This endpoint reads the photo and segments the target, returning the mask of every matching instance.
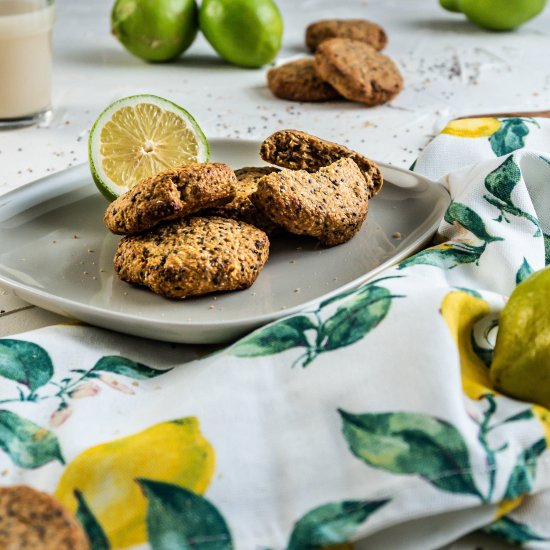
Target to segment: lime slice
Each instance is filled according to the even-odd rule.
[[[95,122],[90,133],[88,145],[90,169],[95,183],[103,195],[111,201],[145,178],[178,165],[196,162],[207,162],[209,158],[209,143],[194,118],[183,108],[163,98],[152,95],[137,95],[121,99],[108,106],[99,116]]]

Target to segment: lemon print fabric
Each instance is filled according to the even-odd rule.
[[[143,487],[151,485],[150,493],[155,494],[156,483],[165,483],[178,489],[185,490],[193,495],[200,495],[207,489],[213,475],[215,461],[213,448],[201,433],[197,417],[189,417],[154,425],[138,433],[87,449],[68,464],[54,494],[66,507],[75,512],[85,504],[89,512],[87,516],[93,516],[108,540],[111,548],[126,548],[148,541],[146,518],[148,503]]]
[[[451,121],[442,131],[441,133],[458,137],[469,138],[489,137],[498,131],[501,127],[501,122],[496,118],[468,118],[464,119],[459,119]]]

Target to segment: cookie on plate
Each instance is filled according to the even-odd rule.
[[[317,21],[307,26],[305,38],[306,45],[313,53],[322,42],[331,38],[346,38],[352,40],[360,41],[370,45],[378,51],[382,50],[386,46],[388,39],[386,33],[380,25],[364,19],[329,19]]]
[[[4,549],[31,550],[90,550],[88,540],[82,527],[69,511],[64,508],[57,500],[47,494],[24,485],[0,487],[0,548]]]
[[[278,170],[278,168],[271,166],[264,166],[262,167],[245,167],[235,170],[237,181],[235,190],[236,194],[234,199],[230,202],[223,206],[206,210],[200,215],[211,216],[209,215],[218,216],[240,220],[255,226],[265,231],[268,235],[274,232],[278,227],[257,208],[250,200],[250,195],[256,191],[258,180],[262,177]]]
[[[313,173],[302,170],[284,170],[262,177],[258,183],[258,189],[251,197],[252,201],[275,222],[291,233],[316,237],[325,245],[332,246],[344,243],[353,237],[359,230],[368,212],[368,199],[369,195],[362,172],[351,158],[343,158]]]
[[[320,102],[333,100],[341,98],[340,94],[329,84],[319,78],[315,72],[313,58],[306,58],[285,63],[268,71],[267,76],[268,87],[275,96],[282,99],[305,102]]]
[[[260,153],[262,159],[278,166],[294,170],[305,170],[313,172],[342,158],[352,158],[362,172],[369,192],[369,196],[373,196],[379,192],[383,184],[383,177],[380,169],[373,161],[346,147],[297,130],[281,130],[271,135],[262,142]]]
[[[403,79],[395,63],[387,56],[380,53],[370,45],[358,41],[341,38],[332,38],[321,43],[315,52],[314,66],[319,77],[328,82],[345,98],[354,101],[370,106],[380,105],[388,101],[398,94],[403,88]]]
[[[247,288],[253,284],[268,258],[269,242],[267,235],[261,230],[246,223],[231,219],[218,217],[200,217],[196,216],[163,224],[144,234],[124,237],[119,243],[114,260],[115,271],[123,281],[148,287],[155,293],[169,298],[182,298],[214,292],[235,290]]]
[[[105,212],[104,221],[109,230],[116,234],[136,234],[152,228],[162,221],[166,221],[184,217],[209,207],[219,206],[231,201],[235,195],[236,176],[230,167],[221,163],[195,163],[168,170],[146,179],[133,187],[110,204]]]

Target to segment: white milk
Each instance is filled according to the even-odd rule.
[[[51,100],[51,68],[52,62],[51,33],[54,17],[54,4],[48,5],[45,0],[0,0],[0,119],[11,119],[31,116],[49,109]]]

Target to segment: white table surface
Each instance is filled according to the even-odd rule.
[[[278,0],[285,23],[284,44],[276,63],[307,54],[303,42],[304,29],[309,22],[328,17],[360,17],[370,19],[384,26],[389,36],[386,52],[397,62],[405,78],[405,90],[389,104],[372,109],[348,102],[317,104],[291,103],[274,98],[265,85],[265,69],[247,70],[227,65],[217,57],[201,36],[177,63],[149,65],[127,53],[109,33],[111,0],[57,0],[57,19],[54,32],[53,115],[46,125],[0,132],[0,195],[40,177],[87,160],[87,137],[92,123],[105,106],[117,98],[138,93],[154,93],[175,101],[191,112],[209,137],[229,137],[261,140],[276,129],[297,128],[350,146],[373,158],[404,167],[409,166],[422,148],[451,118],[477,113],[549,109],[550,65],[546,58],[550,41],[550,7],[537,19],[513,33],[489,33],[474,27],[461,16],[444,12],[435,0],[294,0]],[[10,291],[0,289],[0,337],[59,322],[62,318],[21,301]],[[447,547],[454,550],[496,550],[509,547],[484,535],[471,535]]]

